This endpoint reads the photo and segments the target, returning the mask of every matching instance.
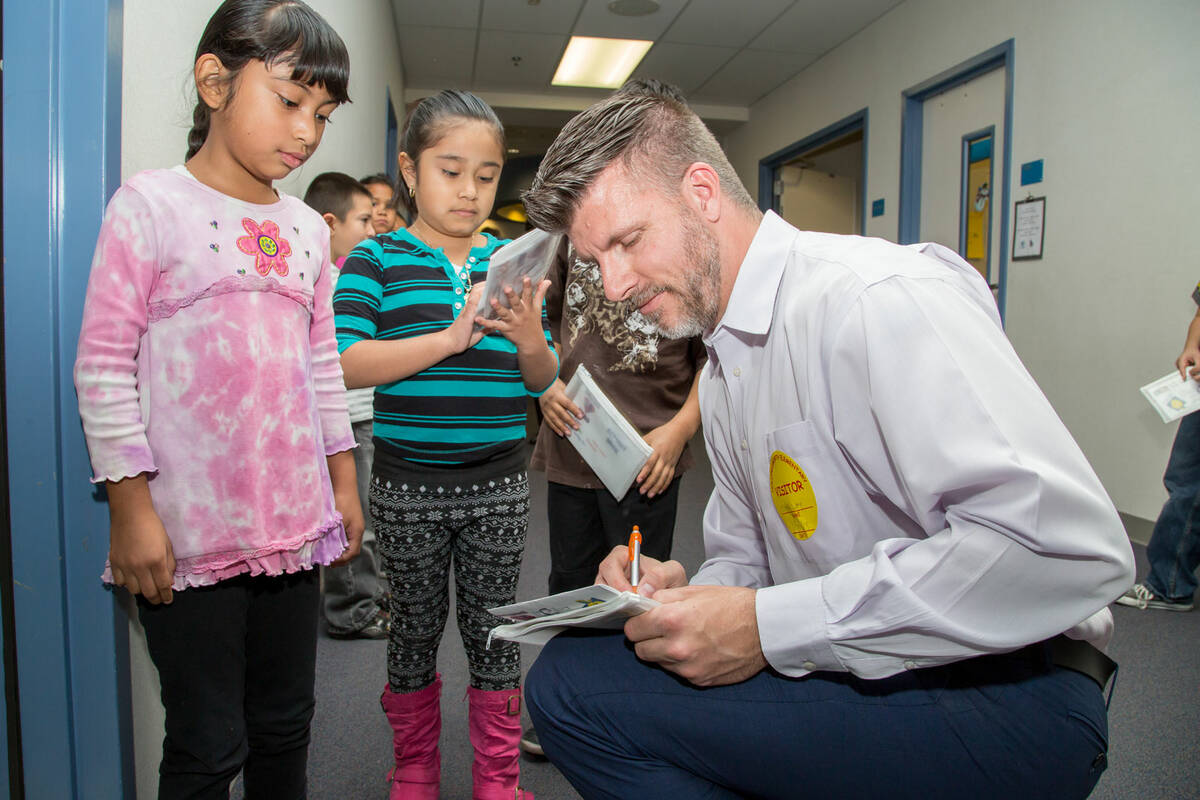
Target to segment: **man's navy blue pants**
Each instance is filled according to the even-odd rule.
[[[701,689],[658,667],[639,661],[621,632],[572,631],[552,639],[529,670],[525,690],[527,705],[545,752],[584,798],[658,798],[696,800],[712,798],[949,798],[1025,800],[1086,798],[1106,766],[1107,720],[1102,690],[1089,676],[1052,665],[1045,646],[907,672],[877,681],[825,671],[791,679],[769,670],[739,684]]]

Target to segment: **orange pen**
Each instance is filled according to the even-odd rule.
[[[637,525],[634,525],[629,539],[628,551],[631,568],[631,583],[635,591],[640,578],[640,555],[642,540],[642,536]]]

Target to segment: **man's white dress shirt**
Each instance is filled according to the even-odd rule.
[[[848,671],[868,679],[1015,648],[1065,632],[1103,647],[1111,636],[1112,618],[1106,606],[1133,581],[1132,551],[1116,511],[1087,460],[1009,344],[988,287],[974,268],[940,245],[899,246],[882,240],[801,232],[768,211],[739,270],[727,309],[706,342],[710,356],[699,387],[704,432],[716,484],[703,520],[707,560],[691,582],[757,587],[757,618],[764,654],[774,669],[794,677],[816,670]]]

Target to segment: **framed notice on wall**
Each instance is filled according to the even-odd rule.
[[[1018,201],[1015,205],[1012,252],[1012,260],[1033,259],[1040,259],[1042,255],[1044,235],[1046,197],[1037,198],[1030,197],[1024,201]]]

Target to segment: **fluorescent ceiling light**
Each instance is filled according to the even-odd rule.
[[[652,45],[653,41],[572,36],[552,81],[552,85],[618,89],[622,85],[640,62]]]

